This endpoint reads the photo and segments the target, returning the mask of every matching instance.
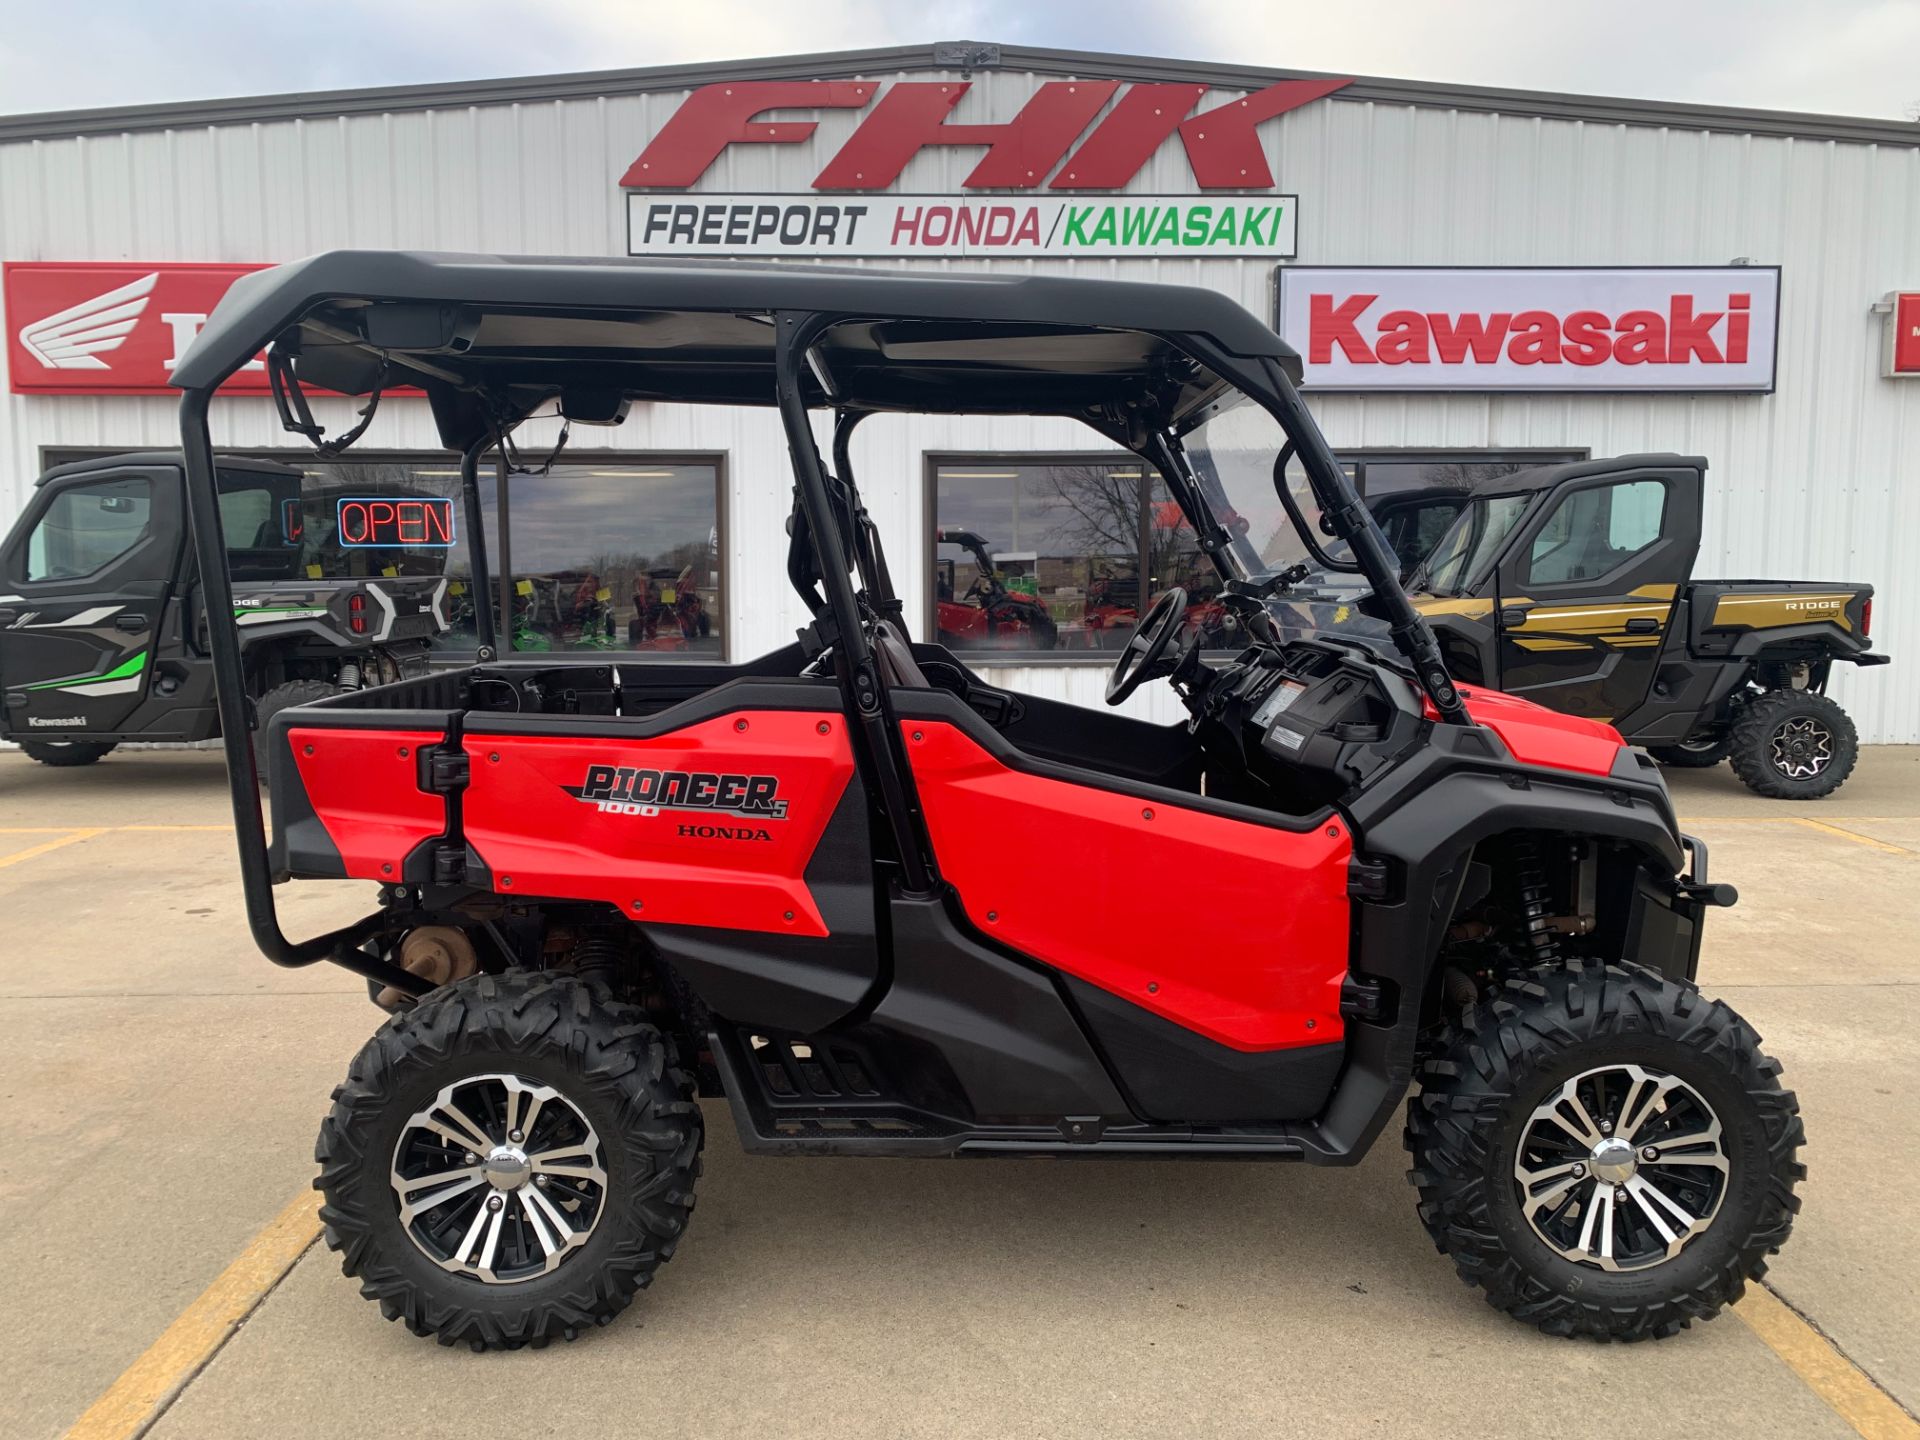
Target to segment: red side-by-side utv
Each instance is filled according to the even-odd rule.
[[[675,1250],[691,1217],[703,1135],[699,1096],[723,1097],[749,1150],[772,1155],[1158,1157],[1356,1162],[1404,1104],[1420,1215],[1439,1247],[1498,1308],[1556,1335],[1664,1336],[1736,1299],[1791,1228],[1802,1125],[1753,1029],[1694,985],[1706,909],[1734,901],[1678,826],[1657,769],[1607,726],[1455,683],[1389,552],[1296,393],[1299,358],[1267,328],[1217,293],[1137,284],[739,265],[339,252],[240,279],[175,373],[248,910],[261,949],[285,966],[327,960],[362,974],[392,1013],[350,1067],[317,1142],[326,1236],[366,1295],[416,1332],[479,1348],[540,1344],[610,1320]],[[266,726],[274,824],[264,827],[207,423],[214,388],[264,350],[286,424],[335,452],[304,397],[319,388],[367,398],[402,384],[424,391],[447,449],[461,456],[476,594],[489,595],[476,474],[534,414],[617,425],[633,401],[775,406],[793,455],[789,576],[813,617],[792,646],[744,662],[499,655],[483,604],[476,664],[278,711]],[[1148,605],[1114,662],[1108,700],[1165,679],[1190,718],[1158,725],[993,687],[945,647],[911,637],[850,463],[855,427],[882,412],[1029,414],[1073,418],[1153,467],[1191,526],[1246,647],[1207,664],[1178,587]],[[278,925],[276,883],[343,876],[378,886],[378,907],[346,929],[295,942]],[[1300,587],[1308,572],[1344,576],[1337,603]],[[1030,855],[1073,856],[1070,885]],[[822,455],[810,422],[831,412],[835,441]]]

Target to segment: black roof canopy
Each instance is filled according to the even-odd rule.
[[[1300,357],[1268,327],[1218,292],[1195,288],[1024,275],[916,274],[795,264],[612,258],[567,258],[337,251],[243,277],[234,284],[172,376],[182,389],[211,386],[273,342],[297,354],[296,372],[304,382],[359,395],[371,389],[386,365],[385,384],[420,384],[434,401],[449,445],[471,439],[452,423],[462,392],[485,391],[521,414],[561,393],[723,404],[774,404],[775,312],[822,313],[841,320],[820,342],[808,400],[866,410],[1085,415],[1091,408],[1155,391],[1172,414],[1188,414],[1215,399],[1224,382],[1186,357],[1195,347],[1254,362],[1270,359],[1297,377]]]

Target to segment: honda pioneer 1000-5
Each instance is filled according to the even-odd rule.
[[[1138,284],[714,264],[339,252],[239,279],[177,370],[196,537],[213,617],[230,616],[207,408],[216,385],[265,349],[290,426],[312,433],[306,386],[366,396],[418,386],[461,469],[477,595],[489,596],[476,471],[535,412],[614,425],[632,402],[775,406],[794,465],[788,575],[812,616],[795,645],[738,663],[494,655],[494,617],[480,604],[477,664],[281,711],[269,721],[274,837],[263,831],[236,630],[212,628],[246,900],[258,944],[282,965],[328,960],[366,976],[393,1013],[352,1064],[317,1142],[326,1236],[366,1295],[417,1332],[479,1347],[537,1344],[608,1321],[675,1251],[690,1217],[704,1129],[696,1095],[724,1096],[749,1150],[789,1155],[1241,1157],[1352,1164],[1417,1086],[1405,1123],[1422,1221],[1493,1305],[1557,1335],[1664,1336],[1736,1299],[1791,1227],[1801,1121],[1752,1028],[1694,985],[1706,908],[1734,900],[1678,826],[1657,769],[1605,725],[1458,685],[1295,388],[1298,356],[1219,294]],[[1041,415],[1075,419],[1152,466],[1187,519],[1247,642],[1230,660],[1204,664],[1180,587],[1152,598],[1110,672],[1109,701],[1166,679],[1191,718],[1163,726],[994,687],[943,646],[912,638],[851,464],[856,427],[884,411]],[[348,877],[378,884],[379,906],[354,925],[297,943],[279,929],[275,881]],[[1351,573],[1345,599],[1290,593],[1313,570]],[[1073,891],[1022,857],[1032,848],[1075,856]],[[835,435],[822,455],[812,419],[832,415]]]

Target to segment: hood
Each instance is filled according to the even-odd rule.
[[[1610,775],[1625,743],[1617,729],[1604,722],[1560,713],[1517,696],[1484,688],[1461,685],[1457,686],[1472,721],[1494,732],[1517,760],[1529,764],[1602,776]],[[1428,714],[1435,719],[1438,714],[1428,702]]]

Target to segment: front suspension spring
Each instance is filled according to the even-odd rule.
[[[1548,921],[1551,896],[1537,844],[1531,837],[1521,837],[1515,841],[1515,857],[1520,903],[1529,945],[1539,963],[1550,963],[1559,959],[1560,950],[1558,936]]]

